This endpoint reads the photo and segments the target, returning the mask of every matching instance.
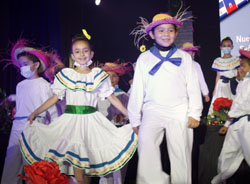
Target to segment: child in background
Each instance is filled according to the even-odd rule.
[[[137,143],[137,138],[130,125],[126,125],[120,128],[116,127],[109,121],[100,112],[96,111],[97,98],[106,98],[118,109],[126,116],[128,111],[113,94],[114,89],[111,84],[108,74],[99,68],[90,69],[88,65],[91,65],[94,53],[91,48],[90,42],[84,35],[76,35],[72,40],[72,56],[74,60],[74,68],[63,68],[56,76],[52,88],[54,95],[49,99],[29,116],[29,120],[31,124],[27,124],[19,140],[24,158],[30,163],[46,159],[60,163],[66,161],[73,167],[75,178],[78,184],[84,183],[84,174],[91,176],[104,176],[122,168],[131,158],[136,149]],[[59,100],[64,98],[66,95],[66,109],[64,114],[47,126],[36,123],[35,119],[37,116]]]
[[[243,80],[245,75],[246,75],[247,72],[244,70],[246,70],[243,66],[244,63],[243,63],[241,59],[240,62],[240,66],[241,67],[237,68],[237,76],[235,77],[231,80],[230,79],[230,84],[231,90],[234,95],[236,94],[240,87],[239,87]],[[230,124],[230,121],[226,121],[223,126],[219,129],[219,134],[224,135],[227,133],[228,128]]]
[[[56,53],[55,52],[53,53],[52,62],[50,62],[45,72],[44,73],[45,77],[49,80],[50,83],[53,83],[54,79],[54,77],[59,71],[65,67],[64,65]]]
[[[115,89],[114,94],[122,103],[125,107],[127,107],[128,101],[128,96],[124,91],[120,89],[118,85],[120,78],[120,76],[124,75],[126,72],[130,70],[130,68],[126,67],[127,63],[118,64],[116,63],[105,63],[102,69],[109,74],[111,81],[111,83],[114,88]],[[121,126],[125,124],[127,124],[127,122],[124,118],[124,115],[111,104],[110,103],[108,100],[99,100],[98,103],[98,110],[104,114],[109,120],[117,126]]]
[[[128,64],[126,63],[120,63],[122,64],[114,63],[105,63],[102,69],[109,74],[111,81],[111,83],[114,88],[115,89],[114,94],[122,103],[126,108],[127,106],[129,97],[128,96],[124,91],[120,89],[118,85],[120,78],[120,76],[124,75],[124,74],[131,69],[126,66]],[[117,109],[107,100],[99,100],[98,103],[98,110],[109,119],[112,123],[118,127],[123,126],[123,125],[128,123],[128,121],[121,112]],[[123,168],[115,172],[100,178],[99,184],[123,184],[125,180],[126,170],[127,170],[127,166],[126,164]]]
[[[193,138],[193,128],[199,127],[199,122],[202,110],[202,104],[201,95],[197,73],[193,64],[191,56],[187,53],[177,48],[174,43],[179,29],[187,18],[182,19],[186,12],[178,12],[175,17],[165,13],[161,13],[154,16],[150,25],[145,19],[141,18],[141,23],[134,32],[138,39],[149,35],[155,41],[154,46],[140,55],[136,63],[136,67],[130,96],[128,106],[129,120],[134,130],[138,135],[138,159],[137,184],[151,184],[155,183],[160,184],[173,183],[180,183],[191,184],[191,157]],[[166,138],[171,166],[171,176],[167,175],[162,168],[160,153],[160,146],[165,131],[166,133]]]
[[[21,134],[23,130],[28,117],[31,113],[53,95],[51,90],[50,85],[45,79],[38,75],[46,70],[46,68],[51,60],[49,58],[50,54],[27,46],[27,41],[22,39],[18,41],[13,47],[11,53],[11,61],[20,71],[22,76],[26,78],[26,79],[18,83],[16,89],[16,95],[15,99],[16,103],[16,111],[12,127],[7,150],[6,155],[1,182],[3,184],[22,184],[22,179],[16,176],[19,174],[23,174],[23,164],[22,154],[19,145],[18,139]],[[38,116],[37,121],[41,123],[47,124],[56,117],[58,116],[57,111],[55,106],[51,106],[48,110]]]
[[[226,135],[222,149],[219,157],[218,164],[218,174],[213,179],[211,183],[216,184],[223,183],[236,172],[244,158],[250,167],[250,144],[249,140],[250,124],[250,80],[250,51],[244,50],[243,49],[239,51],[241,55],[240,57],[241,61],[241,65],[242,71],[245,76],[242,83],[238,87],[236,96],[228,113],[229,119],[231,122],[231,124]]]
[[[199,63],[195,61],[194,60],[196,54],[199,50],[198,47],[193,45],[193,43],[191,43],[187,42],[183,44],[182,49],[183,50],[187,52],[191,55],[193,61],[196,69],[197,71],[200,87],[202,94],[204,97],[205,102],[209,102],[210,100],[208,87],[205,80],[201,67]]]
[[[237,76],[237,69],[240,65],[239,61],[240,61],[238,57],[235,57],[231,55],[231,51],[233,48],[233,42],[230,37],[226,37],[221,41],[221,45],[220,48],[223,54],[223,57],[220,57],[216,58],[214,62],[213,61],[212,69],[217,72],[214,90],[213,92],[213,96],[210,107],[208,113],[209,114],[213,113],[213,108],[212,103],[213,105],[214,100],[220,97],[224,97],[226,98],[233,99],[234,95],[230,87],[230,80]]]

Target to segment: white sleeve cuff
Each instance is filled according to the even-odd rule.
[[[227,120],[224,125],[225,127],[229,127],[229,126],[231,122],[232,121]]]
[[[189,112],[188,117],[191,117],[198,121],[200,121],[200,114],[198,115],[195,113],[190,113]]]
[[[132,123],[130,121],[131,126],[134,127],[140,126],[141,123],[140,122],[136,122]]]

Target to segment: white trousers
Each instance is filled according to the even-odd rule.
[[[125,182],[125,178],[127,169],[127,165],[129,164],[127,164],[119,170],[116,171],[112,173],[105,176],[100,177],[99,184],[123,184]]]
[[[249,142],[250,134],[250,121],[249,123],[247,117],[244,117],[231,126],[229,128],[225,138],[224,142],[218,161],[218,175],[215,176],[211,182],[213,184],[217,184],[221,183],[225,181],[229,178],[236,172],[244,158],[249,166],[250,166],[250,140]],[[239,125],[241,125],[240,128],[239,127],[238,129]]]
[[[138,140],[138,155],[139,153],[138,161],[137,184],[169,184],[167,183],[176,184],[191,184],[191,155],[193,139],[193,129],[188,128],[188,124],[187,119],[182,122],[181,121],[168,118],[159,112],[148,112],[143,114],[142,122],[139,129]],[[167,146],[169,154],[171,171],[170,177],[163,171],[161,161],[160,145],[163,139],[164,131],[166,131]]]
[[[21,134],[22,130],[15,130],[13,127],[9,138],[9,143],[7,149],[3,171],[1,180],[1,184],[22,184],[22,180],[21,177],[16,176],[19,174],[24,174],[24,168],[23,170],[24,162],[20,148],[18,139]]]

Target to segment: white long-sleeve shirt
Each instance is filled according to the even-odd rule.
[[[33,79],[26,79],[17,84],[16,91],[16,112],[15,117],[16,121],[19,118],[24,119],[24,123],[29,115],[40,106],[49,98],[54,95],[53,94],[50,85],[46,80],[40,77],[39,78]],[[50,121],[59,116],[55,105],[54,105],[51,107],[46,111],[40,114],[39,116],[43,118],[45,122],[44,123],[48,124]],[[16,123],[16,128],[19,129],[17,128],[23,129],[24,125],[20,122]]]
[[[202,71],[201,67],[199,63],[195,61],[193,61],[194,63],[194,65],[196,69],[198,76],[198,77],[200,88],[201,91],[203,96],[205,96],[209,94],[208,86],[207,85]]]
[[[250,114],[250,78],[250,74],[248,73],[242,82],[242,83],[239,84],[237,88],[237,91],[235,99],[234,99],[231,107],[229,112],[228,113],[229,117],[236,118],[237,118],[244,115]]]
[[[194,66],[190,55],[187,53],[178,49],[173,55],[172,58],[179,57],[183,58],[180,66],[177,66],[167,61],[163,63],[159,70],[153,76],[149,74],[149,71],[161,60],[153,55],[149,50],[141,54],[137,60],[133,83],[128,105],[128,113],[131,125],[135,127],[140,125],[142,117],[142,113],[148,110],[156,110],[162,111],[171,118],[183,120],[188,116],[200,120],[202,109],[202,105],[201,94],[196,70]],[[160,53],[164,56],[167,56],[168,51]]]

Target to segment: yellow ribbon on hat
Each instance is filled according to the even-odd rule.
[[[89,40],[91,39],[91,36],[87,33],[86,29],[82,29],[82,32],[85,37]]]

